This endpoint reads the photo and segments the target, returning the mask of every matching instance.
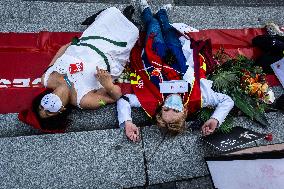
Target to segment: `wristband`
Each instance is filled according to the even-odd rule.
[[[101,106],[101,107],[106,105],[105,101],[101,99],[99,101],[99,106]]]

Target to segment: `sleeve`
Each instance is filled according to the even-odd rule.
[[[212,107],[216,107],[214,112],[211,117],[212,118],[217,119],[219,123],[218,126],[220,126],[224,121],[226,117],[229,113],[231,109],[232,109],[234,105],[234,101],[227,95],[220,93],[218,93],[214,91],[211,89],[212,85],[213,82],[209,80],[203,79],[201,79],[201,83],[202,103],[202,107],[206,107],[210,106]]]
[[[125,121],[132,121],[131,112],[131,107],[141,107],[141,105],[136,95],[132,94],[127,94],[125,95],[117,101],[117,109],[119,125],[120,128],[124,128],[125,124]]]

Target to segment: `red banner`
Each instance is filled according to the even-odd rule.
[[[81,33],[75,32],[41,32],[37,33],[0,33],[0,97],[1,101],[0,106],[0,114],[6,113],[19,112],[29,107],[35,94],[42,89],[40,82],[40,78],[58,49],[63,45],[69,43],[74,36],[80,37]],[[255,57],[260,52],[251,46],[251,39],[257,35],[261,35],[265,32],[264,29],[224,29],[222,30],[202,30],[199,32],[189,34],[196,39],[204,39],[211,38],[214,53],[222,46],[228,54],[234,56],[240,53],[250,57]],[[124,93],[129,89],[127,84],[122,85]],[[276,84],[278,82],[276,78]]]

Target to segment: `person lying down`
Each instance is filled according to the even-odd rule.
[[[96,109],[107,104],[116,102],[121,96],[121,90],[119,86],[113,84],[113,81],[118,78],[124,69],[125,64],[129,59],[130,52],[138,38],[139,34],[138,28],[131,22],[115,7],[111,7],[106,9],[99,13],[95,19],[87,29],[82,34],[80,38],[75,38],[69,43],[60,48],[52,60],[42,77],[42,84],[52,92],[46,92],[37,97],[33,102],[33,111],[37,118],[38,122],[36,127],[48,129],[51,124],[53,128],[62,127],[62,122],[65,118],[63,116],[70,105],[76,106],[83,109]],[[21,120],[27,123],[27,120],[20,116]]]
[[[233,100],[227,95],[215,92],[211,89],[212,85],[212,81],[206,79],[206,63],[213,58],[208,57],[208,53],[201,52],[202,47],[206,47],[206,42],[199,42],[191,41],[183,37],[179,37],[177,30],[170,25],[168,20],[167,11],[170,7],[170,5],[163,6],[154,16],[146,0],[140,0],[142,12],[141,18],[146,28],[146,35],[145,44],[142,49],[135,45],[130,58],[130,67],[134,70],[131,76],[131,82],[134,87],[134,94],[128,94],[119,99],[117,103],[118,119],[120,127],[125,129],[126,136],[134,142],[139,140],[139,130],[136,125],[132,122],[131,113],[131,107],[142,107],[150,117],[156,119],[157,126],[167,129],[170,133],[177,134],[182,133],[185,129],[185,121],[187,117],[203,107],[215,107],[215,110],[210,119],[205,122],[201,128],[203,135],[209,135],[213,133],[217,127],[221,125],[231,109],[233,108],[234,104]],[[177,91],[171,90],[171,87],[176,88],[183,88],[183,91]],[[191,45],[194,49],[189,49]]]

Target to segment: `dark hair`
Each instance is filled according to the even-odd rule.
[[[163,58],[163,60],[166,64],[171,65],[177,62],[177,59],[174,53],[169,49],[167,49]]]
[[[45,118],[41,118],[39,114],[39,107],[41,100],[46,94],[51,93],[51,91],[49,90],[47,90],[37,96],[35,98],[32,102],[32,110],[35,114],[40,124],[40,126],[43,130],[50,131],[64,131],[67,127],[70,121],[69,120],[67,117],[70,113],[71,111],[71,107],[69,106],[66,107],[66,110],[59,114],[51,117]]]

